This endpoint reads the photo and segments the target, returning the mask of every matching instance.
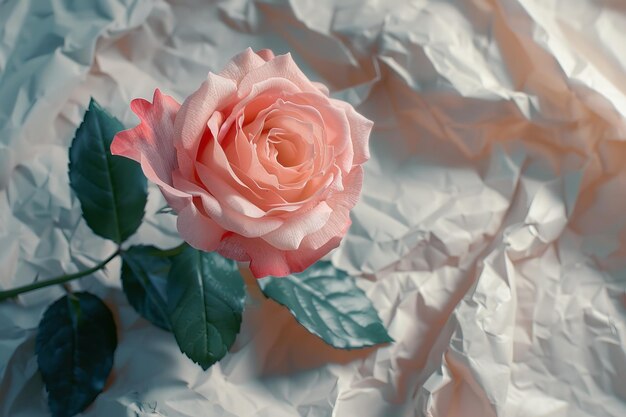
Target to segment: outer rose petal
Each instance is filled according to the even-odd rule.
[[[263,49],[256,52],[263,60],[268,61],[275,58],[275,54],[269,49]]]
[[[353,106],[348,103],[333,99],[331,99],[331,102],[338,107],[344,109],[349,122],[354,151],[354,164],[359,165],[364,163],[370,158],[369,147],[368,148],[369,137],[373,126],[373,122],[356,112]]]
[[[316,249],[324,246],[327,242],[335,237],[338,230],[342,230],[351,223],[349,215],[350,210],[356,205],[362,187],[363,177],[363,167],[357,166],[350,172],[344,180],[344,191],[336,192],[329,196],[327,202],[333,210],[331,215],[324,227],[316,232],[309,234],[304,238],[302,243],[307,246]]]
[[[272,79],[277,79],[288,80],[300,88],[302,92],[307,92],[321,94],[320,90],[314,85],[298,67],[289,53],[287,54],[278,56],[259,67],[252,69],[240,82],[238,88],[238,97],[242,98],[248,95],[255,84]]]
[[[320,92],[326,96],[329,96],[330,93],[329,90],[327,86],[321,83],[317,82],[312,82],[313,85],[317,87],[320,91]]]
[[[254,239],[245,238],[235,234],[226,235],[217,250],[223,256],[243,262],[249,261],[252,274],[258,279],[269,275],[279,277],[301,272],[317,261],[331,250],[337,247],[350,224],[348,223],[344,229],[337,231],[337,235],[320,248],[316,249],[303,247],[293,251],[281,251],[260,238]]]
[[[221,238],[225,231],[211,219],[202,214],[192,201],[188,206],[178,213],[177,224],[177,228],[182,238],[192,246],[197,249],[208,251],[212,251],[216,249],[220,242]]]
[[[156,89],[153,98],[153,103],[143,99],[136,99],[131,102],[131,109],[140,118],[140,124],[133,128],[117,133],[111,145],[111,152],[115,155],[121,155],[141,163],[142,157],[146,157],[160,180],[171,184],[171,172],[177,167],[175,149],[173,144],[174,132],[174,119],[180,107],[179,103],[171,97],[161,94],[160,90]]]
[[[185,100],[176,116],[174,127],[176,135],[176,140],[174,144],[178,151],[178,162],[181,170],[185,176],[193,176],[193,163],[195,159],[202,135],[207,127],[207,123],[212,115],[233,100],[237,87],[236,83],[232,80],[209,72],[207,79],[200,88]]]
[[[324,228],[332,214],[332,209],[327,203],[322,201],[315,207],[303,213],[296,212],[290,217],[285,222],[282,226],[261,238],[278,249],[285,250],[297,250],[301,245],[302,240],[307,236]]]
[[[171,97],[163,94],[157,89],[154,93],[153,103],[143,99],[136,99],[131,102],[131,108],[140,120],[140,124],[133,128],[120,132],[115,136],[110,149],[113,154],[127,157],[140,163],[144,173],[149,179],[160,187],[169,204],[176,210],[180,209],[185,204],[181,200],[189,195],[172,188],[172,172],[178,168],[175,148],[173,143],[174,133],[174,120],[180,107],[179,103]]]
[[[274,57],[274,54],[270,51],[266,49],[256,53],[250,48],[247,49],[233,58],[232,59],[219,74],[220,76],[232,79],[238,84],[239,84],[245,75],[252,70],[261,66]]]

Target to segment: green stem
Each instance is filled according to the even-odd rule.
[[[101,262],[89,269],[71,274],[64,275],[48,280],[34,283],[24,286],[4,291],[0,291],[0,302],[18,295],[27,292],[54,285],[62,284],[69,281],[80,278],[93,273],[101,269],[105,266],[121,252],[119,248],[118,250]]]

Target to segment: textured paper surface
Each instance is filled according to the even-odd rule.
[[[470,0],[458,1],[270,0],[221,2],[133,0],[65,1],[1,0],[0,9],[0,287],[7,288],[89,267],[114,251],[112,244],[94,236],[81,218],[79,203],[69,190],[66,171],[70,141],[91,95],[129,126],[137,122],[127,105],[133,97],[151,97],[155,87],[182,100],[212,71],[219,71],[231,56],[249,46],[290,53],[311,79],[329,84],[333,95],[349,101],[375,122],[362,199],[354,212],[350,234],[330,257],[335,265],[361,277],[359,284],[373,300],[396,343],[381,348],[347,352],[333,350],[299,327],[285,309],[254,296],[249,300],[243,328],[231,355],[205,373],[179,352],[172,336],[138,318],[119,289],[119,262],[75,285],[104,297],[119,322],[120,342],[110,383],[85,416],[337,416],[568,416],[626,416],[626,122],[626,4],[620,0]],[[36,326],[45,307],[63,293],[57,287],[24,295],[17,303],[0,304],[0,416],[47,416],[45,393],[33,353]],[[151,189],[146,223],[132,241],[170,247],[178,243],[173,216],[155,213],[164,205],[158,191]]]

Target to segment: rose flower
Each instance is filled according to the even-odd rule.
[[[369,158],[368,143],[372,122],[357,113],[350,104],[329,97],[326,86],[310,81],[299,69],[289,54],[276,56],[269,50],[256,52],[249,49],[235,57],[218,75],[210,73],[200,87],[180,105],[176,100],[156,90],[152,102],[141,99],[132,100],[131,108],[141,121],[137,127],[117,133],[111,146],[112,153],[138,161],[147,177],[159,186],[168,203],[178,215],[177,228],[182,238],[198,250],[215,251],[228,258],[249,263],[251,273],[258,278],[269,275],[280,276],[302,271],[337,246],[351,224],[349,213],[356,203],[362,186],[363,172],[361,165]]]

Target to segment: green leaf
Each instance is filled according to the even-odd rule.
[[[115,134],[124,129],[123,125],[103,109],[92,99],[82,123],[77,130],[69,154],[69,174],[70,184],[81,204],[83,215],[88,225],[97,235],[111,240],[119,244],[125,240],[135,232],[141,223],[147,198],[147,182],[138,163],[126,158],[112,155],[110,151],[110,145]]]
[[[320,337],[327,343],[337,348],[348,349],[360,348],[393,341],[387,332],[371,302],[366,295],[356,284],[353,278],[342,271],[335,269],[330,262],[319,262],[300,273],[278,278],[270,277],[257,280],[266,296],[287,307],[299,323],[312,333]]]
[[[167,279],[171,264],[172,250],[164,251],[152,246],[134,246],[122,252],[122,270],[121,277],[123,288],[129,302],[140,315],[155,325],[167,331],[171,331],[167,305]]]
[[[217,254],[204,252],[188,247],[179,255],[174,257],[168,278],[168,304],[170,320],[176,340],[182,352],[206,370],[225,355],[233,344],[240,329],[245,300],[245,287],[236,263]]]
[[[114,355],[117,344],[116,328],[112,313],[99,298],[89,293],[83,292],[65,296],[53,303],[46,311],[40,323],[35,347],[39,369],[48,392],[48,402],[52,417],[70,417],[84,410],[89,406],[103,389],[107,378],[112,368]]]

